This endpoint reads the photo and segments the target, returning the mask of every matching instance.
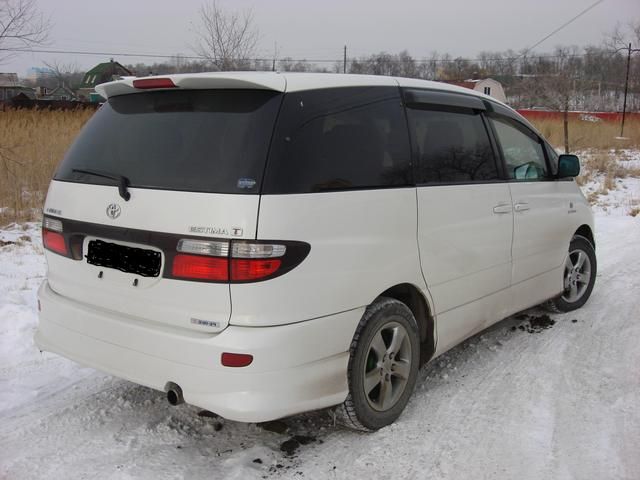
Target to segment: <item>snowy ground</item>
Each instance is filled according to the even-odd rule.
[[[199,410],[189,406],[169,407],[163,394],[103,374],[48,353],[40,354],[31,342],[37,321],[36,289],[45,273],[37,224],[0,229],[0,479],[250,479],[257,478],[400,479],[640,479],[640,218],[628,215],[640,196],[640,179],[626,178],[614,189],[596,199],[599,272],[593,296],[583,309],[568,315],[552,315],[555,324],[545,329],[530,327],[543,312],[535,310],[503,321],[423,368],[415,394],[399,422],[371,435],[358,434],[334,426],[327,411],[299,416],[270,427],[287,429],[279,434],[253,424],[241,424],[199,415]],[[597,175],[584,189],[599,188]]]

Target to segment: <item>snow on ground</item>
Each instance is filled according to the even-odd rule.
[[[611,215],[640,215],[640,150],[623,149],[619,150],[613,149],[607,152],[602,152],[586,150],[578,153],[583,165],[587,169],[583,177],[587,181],[582,187],[585,194],[593,205],[594,211]],[[588,167],[597,155],[606,157],[610,172],[606,173],[600,172],[589,172]]]
[[[201,415],[198,409],[190,406],[169,407],[162,393],[122,381],[51,354],[38,352],[31,341],[37,324],[36,290],[46,271],[36,223],[0,229],[0,479],[255,479],[263,478],[394,479],[640,479],[640,313],[640,216],[630,217],[627,204],[640,194],[638,179],[625,178],[617,189],[598,197],[596,206],[599,271],[595,290],[587,305],[575,313],[551,316],[555,324],[535,321],[544,312],[533,310],[501,322],[459,346],[422,369],[415,394],[398,422],[373,434],[359,434],[334,426],[328,411],[294,417],[270,426],[280,434],[253,424],[241,424]]]

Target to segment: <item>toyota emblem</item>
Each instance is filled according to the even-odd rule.
[[[115,219],[119,217],[121,213],[121,208],[118,204],[114,203],[112,203],[107,206],[106,211],[107,216],[112,219]]]

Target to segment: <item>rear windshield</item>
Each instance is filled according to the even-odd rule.
[[[68,152],[55,175],[55,180],[97,184],[113,184],[113,180],[86,173],[74,172],[74,169],[94,170],[127,177],[132,187],[218,193],[258,193],[275,121],[280,103],[281,93],[258,90],[190,90],[150,92],[112,97],[93,116]]]

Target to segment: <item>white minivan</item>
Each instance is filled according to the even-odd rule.
[[[247,72],[192,74],[123,79],[96,87],[106,102],[88,122],[55,173],[46,198],[42,231],[49,272],[39,292],[40,321],[35,340],[38,347],[165,393],[171,404],[186,402],[240,422],[260,422],[334,405],[341,421],[356,429],[374,430],[393,422],[402,412],[414,388],[419,367],[474,334],[516,312],[545,302],[560,312],[582,307],[592,291],[597,270],[591,208],[573,179],[580,171],[576,156],[559,155],[524,118],[502,103],[473,91],[430,81],[376,76]]]

